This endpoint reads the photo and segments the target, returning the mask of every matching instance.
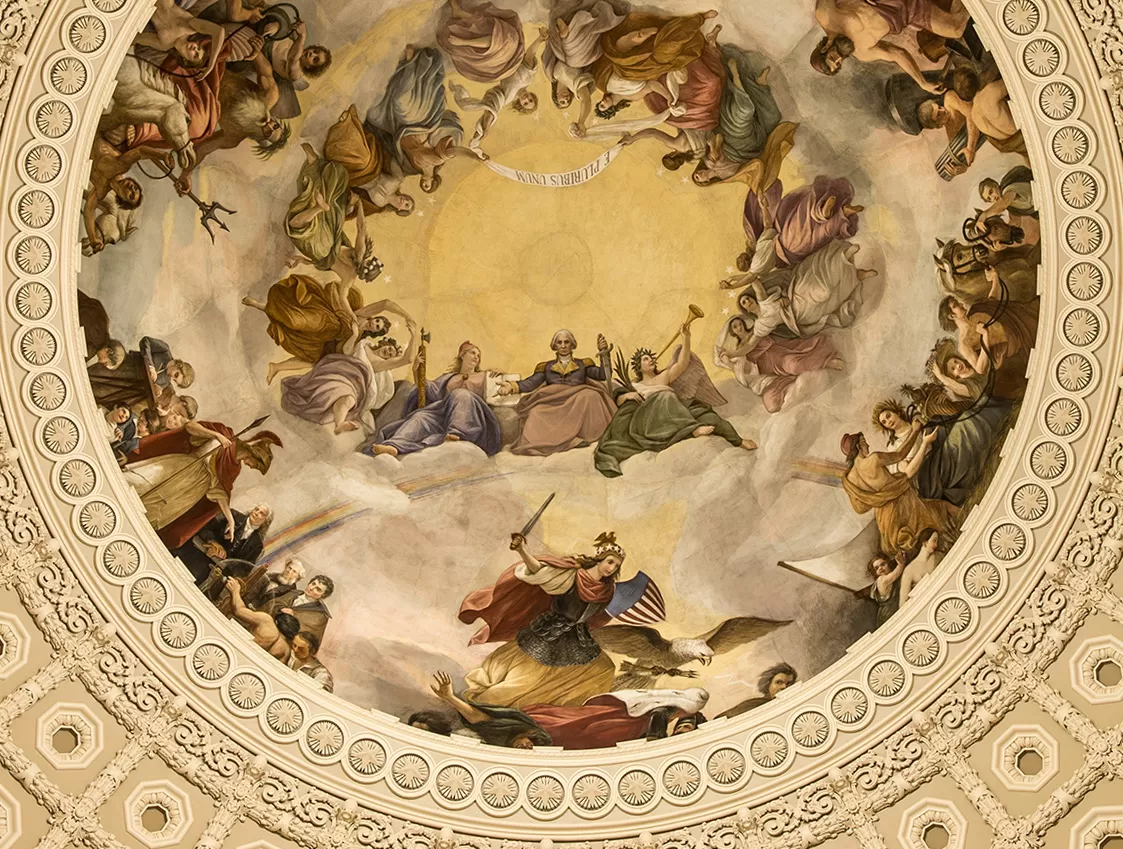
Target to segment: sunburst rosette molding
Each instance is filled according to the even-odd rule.
[[[1115,23],[1107,6],[1079,4],[1073,9],[1036,0],[968,3],[1007,80],[1039,181],[1055,189],[1043,202],[1042,324],[1024,409],[995,483],[939,574],[891,624],[860,641],[833,667],[745,719],[710,723],[693,735],[653,745],[582,754],[522,754],[423,737],[386,716],[358,710],[264,660],[243,634],[205,606],[170,564],[130,490],[113,474],[108,448],[93,437],[96,412],[82,381],[73,290],[79,258],[77,209],[87,169],[84,159],[118,62],[151,9],[119,3],[72,1],[3,10],[21,24],[0,56],[11,88],[3,131],[5,289],[0,320],[5,365],[0,395],[12,446],[3,450],[7,476],[25,476],[36,507],[11,505],[4,549],[14,557],[39,535],[38,511],[83,594],[117,627],[118,638],[169,691],[183,693],[207,727],[329,795],[324,829],[356,829],[368,810],[473,833],[515,838],[531,830],[576,840],[663,831],[742,811],[710,832],[761,833],[761,811],[826,785],[835,800],[857,792],[841,769],[896,743],[885,735],[937,700],[1017,617],[1074,523],[1109,430],[1120,423],[1114,405],[1120,368],[1119,295],[1112,272],[1120,216],[1118,143],[1107,102],[1120,106],[1104,44]],[[25,557],[7,571],[9,581],[33,568]],[[1032,628],[1015,639],[1039,643],[1044,637]],[[1116,450],[1101,484],[1119,471]],[[1094,52],[1083,49],[1082,24]]]

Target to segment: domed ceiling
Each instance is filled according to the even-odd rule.
[[[516,840],[601,841],[712,824],[680,845],[811,845],[843,833],[877,846],[876,815],[943,771],[967,798],[898,813],[903,846],[982,845],[1034,845],[1052,826],[1023,813],[994,814],[945,756],[975,743],[1026,697],[1091,750],[1119,739],[1066,720],[1041,675],[1095,608],[1106,624],[1072,660],[1071,685],[1094,705],[1119,701],[1121,609],[1100,544],[1114,526],[1115,227],[1117,162],[1111,66],[1096,69],[1074,22],[1111,24],[1105,12],[1030,1],[893,0],[631,5],[616,0],[278,3],[237,0],[158,0],[155,12],[118,0],[58,1],[14,18],[3,142],[8,152],[3,404],[8,428],[6,578],[18,627],[42,630],[57,657],[87,656],[0,705],[14,719],[70,675],[162,762],[223,806],[230,781],[248,789],[235,814],[300,845],[397,845],[457,845],[457,833]],[[995,772],[1009,788],[1039,791],[1058,768],[1057,732],[1027,719],[995,731]],[[176,782],[139,784],[122,826],[144,846],[184,844]],[[40,721],[58,755],[60,727],[83,743],[79,703]],[[200,835],[198,846],[226,846],[230,825]]]

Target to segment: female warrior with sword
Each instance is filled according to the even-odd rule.
[[[506,570],[495,585],[470,593],[462,603],[458,618],[467,625],[481,618],[484,623],[469,644],[502,642],[466,680],[465,698],[476,703],[519,708],[530,704],[581,705],[592,696],[611,690],[616,667],[589,633],[623,612],[616,611],[617,579],[626,554],[611,531],[598,535],[593,554],[562,557],[532,555],[526,548],[526,537],[554,497],[553,493],[522,530],[511,535],[511,547],[522,560]],[[630,587],[638,578],[654,587],[642,572],[626,584]],[[623,594],[635,601],[630,592]]]

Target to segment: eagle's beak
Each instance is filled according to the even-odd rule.
[[[708,656],[703,656],[700,660],[703,665],[706,666],[710,665],[712,661],[712,657]]]

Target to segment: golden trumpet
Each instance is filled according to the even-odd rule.
[[[674,336],[659,353],[656,357],[656,360],[663,356],[679,337],[682,333],[682,328],[701,318],[705,315],[701,308],[691,303],[688,307],[688,316],[682,327],[679,329]]]

